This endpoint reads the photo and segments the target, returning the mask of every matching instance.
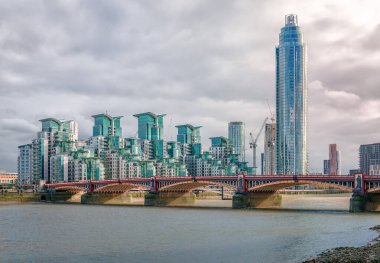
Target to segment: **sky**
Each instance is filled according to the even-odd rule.
[[[250,131],[256,135],[264,119],[275,111],[275,47],[278,43],[278,36],[286,14],[296,13],[308,48],[308,140],[309,172],[323,172],[323,159],[328,159],[328,145],[335,142],[342,153],[342,173],[358,167],[358,149],[360,144],[380,142],[380,67],[380,1],[352,0],[259,1],[253,0],[164,0],[160,1],[136,0],[84,0],[80,1],[4,0],[0,2],[0,170],[17,171],[18,145],[30,143],[40,129],[39,120],[48,117],[77,120],[82,140],[91,136],[93,121],[91,115],[107,112],[115,116],[122,115],[123,136],[127,137],[136,135],[138,123],[132,114],[150,111],[158,114],[165,113],[165,137],[168,141],[176,137],[176,125],[186,123],[203,126],[201,133],[204,150],[210,146],[209,136],[227,136],[228,121],[245,121],[248,145]],[[258,152],[263,152],[264,136],[260,135]],[[251,160],[252,152],[247,144],[247,162]]]

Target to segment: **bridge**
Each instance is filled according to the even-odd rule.
[[[51,197],[59,195],[72,198],[76,196],[84,203],[107,203],[124,204],[129,202],[131,193],[144,192],[144,204],[148,206],[183,205],[192,205],[195,201],[194,189],[202,189],[207,186],[216,186],[235,191],[232,202],[232,208],[241,208],[254,207],[258,208],[279,207],[281,203],[281,197],[277,192],[288,187],[309,184],[326,187],[332,187],[353,193],[350,203],[350,211],[354,212],[361,211],[380,211],[380,176],[369,176],[362,174],[355,175],[249,175],[227,176],[203,176],[169,177],[131,178],[97,181],[66,182],[46,184],[45,188]]]

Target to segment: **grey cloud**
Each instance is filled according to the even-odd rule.
[[[380,79],[380,75],[378,75],[378,66],[360,62],[358,60],[353,62],[349,60],[342,59],[341,64],[332,65],[334,68],[333,72],[325,73],[326,69],[321,68],[316,71],[316,76],[324,79],[326,85],[336,90],[352,92],[358,95],[362,98],[367,100],[376,97],[380,98],[380,91],[379,87]]]
[[[2,127],[1,132],[3,133],[10,132],[20,134],[24,133],[35,132],[37,131],[37,127],[23,119],[15,119],[3,118],[5,119],[0,119],[0,126]]]
[[[81,139],[90,136],[92,123],[91,115],[107,111],[115,115],[123,115],[124,136],[133,136],[137,130],[136,120],[131,116],[135,113],[149,111],[168,114],[165,123],[167,136],[175,136],[174,124],[191,123],[204,126],[202,132],[203,142],[208,145],[208,137],[215,135],[226,135],[228,120],[244,120],[247,124],[247,134],[259,126],[264,118],[269,115],[266,98],[274,105],[275,85],[275,61],[274,50],[286,13],[293,12],[298,13],[300,24],[305,34],[309,52],[309,82],[319,81],[322,86],[321,94],[311,86],[310,95],[310,145],[311,167],[320,171],[322,156],[326,156],[328,143],[337,141],[343,150],[345,169],[356,167],[357,152],[352,152],[360,142],[375,141],[378,137],[375,123],[376,115],[366,119],[361,116],[370,113],[360,106],[378,99],[378,59],[367,54],[376,49],[376,32],[373,25],[361,26],[353,19],[358,11],[355,2],[331,4],[328,0],[319,4],[309,1],[302,2],[290,0],[286,2],[237,0],[209,1],[201,0],[185,1],[91,1],[13,1],[8,0],[0,2],[0,107],[0,125],[2,132],[0,139],[0,169],[16,170],[17,145],[28,143],[40,126],[38,120],[44,117],[73,119],[79,122]],[[334,98],[334,92],[343,92],[358,96],[360,102]],[[321,114],[327,117],[320,121]]]
[[[27,63],[24,68],[17,66],[16,70],[35,76],[42,76],[37,83],[30,82],[27,90],[23,84],[4,82],[3,88],[7,92],[19,94],[27,91],[64,92],[86,93],[91,92],[120,95],[139,96],[139,90],[149,88],[152,92],[164,97],[172,96],[170,92],[156,92],[155,89],[166,90],[168,82],[173,82],[178,84],[182,91],[183,97],[192,98],[212,95],[224,99],[223,93],[229,93],[227,99],[236,98],[236,92],[230,92],[232,86],[235,90],[243,92],[251,87],[250,83],[259,83],[259,87],[272,76],[261,79],[255,75],[245,74],[240,77],[238,82],[230,78],[223,79],[226,72],[218,72],[221,65],[230,69],[230,75],[239,74],[241,70],[233,72],[239,64],[239,60],[244,60],[238,46],[232,48],[220,41],[224,33],[218,23],[226,23],[231,15],[230,9],[219,6],[215,14],[210,16],[201,4],[189,11],[183,11],[184,15],[178,21],[188,21],[183,23],[190,33],[186,34],[181,38],[182,29],[177,25],[170,22],[171,13],[157,14],[161,10],[155,7],[141,11],[141,5],[139,14],[149,21],[138,25],[143,33],[134,30],[126,23],[126,28],[116,23],[111,20],[103,24],[103,13],[88,11],[94,9],[96,5],[89,5],[81,14],[82,19],[73,18],[69,11],[57,12],[65,6],[48,2],[44,9],[53,10],[52,26],[48,24],[46,32],[39,37],[45,40],[44,46],[49,45],[55,51],[51,54],[42,48],[40,60]],[[157,16],[164,21],[160,31],[151,31],[151,27]],[[62,43],[51,41],[49,34],[61,39]],[[64,26],[55,26],[54,21],[56,15]],[[120,9],[114,8],[109,8],[112,17]],[[122,32],[113,36],[108,33],[113,31]],[[204,93],[195,92],[200,86]],[[198,22],[192,24],[195,14]],[[102,25],[103,31],[98,29],[98,25]],[[133,43],[131,50],[128,42]],[[115,53],[119,57],[113,60]],[[237,61],[235,54],[240,56]],[[250,98],[257,98],[256,94]],[[202,23],[204,27],[197,26]],[[28,80],[28,75],[23,77]]]
[[[366,37],[363,42],[363,47],[367,49],[371,52],[378,51],[380,50],[380,24],[378,24],[375,28],[371,34]]]

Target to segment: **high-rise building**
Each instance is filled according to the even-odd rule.
[[[163,115],[156,115],[152,113],[135,114],[139,121],[138,133],[141,138],[136,137],[122,138],[121,117],[113,117],[107,114],[94,115],[93,136],[86,140],[78,141],[78,126],[76,122],[49,118],[41,120],[42,128],[32,143],[19,146],[18,167],[20,176],[19,181],[26,184],[32,184],[40,180],[45,180],[49,182],[64,182],[158,176],[198,176],[252,174],[252,167],[247,167],[247,163],[238,161],[238,153],[234,153],[232,147],[227,138],[220,136],[211,138],[212,144],[209,151],[203,151],[201,141],[200,128],[188,124],[176,126],[178,130],[177,141],[164,141],[163,136]]]
[[[68,173],[69,169],[69,158],[67,154],[56,154],[58,155],[53,155],[50,159],[50,181],[51,183],[62,182],[67,182],[69,177]]]
[[[113,117],[107,114],[102,113],[102,114],[93,115],[94,121],[93,132],[93,136],[101,136],[105,137],[116,136],[122,136],[122,130],[120,122],[120,120],[122,116]]]
[[[32,165],[32,144],[25,144],[27,145],[22,145],[18,147],[19,151],[18,160],[18,174],[19,182],[22,184],[30,184],[33,182]]]
[[[337,175],[341,174],[341,152],[337,150],[337,145],[335,144],[330,144],[329,147],[329,173],[327,174],[333,175]]]
[[[33,181],[42,180],[51,181],[51,172],[54,172],[58,170],[51,169],[51,164],[50,160],[52,156],[65,153],[76,150],[76,141],[78,137],[78,125],[75,121],[69,120],[60,120],[53,118],[48,118],[40,120],[42,128],[37,137],[32,143],[32,167]],[[55,173],[52,177],[56,177]]]
[[[306,46],[303,40],[303,35],[298,24],[298,20],[296,15],[291,14],[285,16],[285,25],[281,30],[279,37],[279,44],[276,48],[276,160],[277,166],[276,170],[277,174],[307,174],[307,68],[306,63],[307,59]]]
[[[380,175],[380,165],[370,165],[370,170],[369,175]]]
[[[189,155],[193,155],[200,156],[201,153],[202,155],[202,148],[201,141],[200,128],[203,126],[194,126],[189,124],[186,124],[182,125],[177,125],[176,127],[178,132],[177,135],[177,142],[181,144],[182,155],[185,156]]]
[[[264,150],[264,156],[262,170],[262,174],[271,175],[275,174],[275,127],[275,123],[265,124],[265,129]]]
[[[338,174],[337,173],[337,145],[335,144],[330,144],[329,147],[329,174],[334,175]]]
[[[122,137],[122,133],[121,120],[122,116],[113,117],[107,114],[102,113],[102,114],[93,115],[94,120],[93,133],[93,137],[89,139],[92,141],[90,143],[94,145],[93,143],[98,141],[102,142],[103,140],[105,148],[114,149],[118,149],[124,147],[124,142]],[[98,150],[96,151],[101,151],[101,148],[94,148]]]
[[[228,139],[234,151],[234,153],[238,154],[238,158],[239,162],[245,162],[245,126],[243,122],[237,121],[233,121],[235,122],[230,122],[228,126]]]
[[[376,143],[372,144],[360,145],[359,152],[359,164],[361,173],[368,174],[366,175],[370,174],[370,166],[380,164],[380,143]]]
[[[323,160],[323,174],[325,175],[329,175],[330,173],[330,160]]]
[[[132,115],[138,119],[138,136],[141,141],[142,149],[144,156],[144,160],[155,159],[161,159],[167,157],[167,147],[166,143],[163,139],[164,126],[163,125],[163,119],[166,114],[157,115],[151,112],[143,113]]]
[[[177,128],[178,132],[177,137],[177,141],[180,143],[192,144],[201,143],[200,128],[203,126],[195,126],[188,124],[183,124],[185,125],[180,125],[174,126]]]
[[[157,115],[153,113],[149,112],[145,112],[147,113],[143,113],[132,115],[138,119],[138,135],[139,139],[144,140],[162,140],[163,138],[163,117],[167,115],[165,114]]]
[[[211,142],[211,147],[210,149],[213,157],[220,160],[224,160],[227,156],[229,153],[229,146],[228,139],[222,136],[217,136],[219,137],[212,137],[210,138]]]
[[[342,153],[341,151],[337,151],[337,174],[340,175],[342,174],[342,163],[341,161]]]

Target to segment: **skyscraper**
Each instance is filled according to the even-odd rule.
[[[329,147],[329,174],[334,175],[338,174],[337,173],[337,145],[335,144],[330,144]]]
[[[163,138],[163,119],[166,114],[157,115],[153,113],[149,112],[145,112],[147,113],[143,113],[132,115],[138,119],[138,135],[139,139],[144,140],[162,140]]]
[[[177,137],[177,142],[180,143],[181,147],[182,154],[183,156],[190,155],[194,155],[199,156],[202,152],[202,146],[201,141],[200,128],[203,126],[195,126],[188,124],[185,124],[181,125],[177,125],[176,127],[178,132]]]
[[[368,175],[370,174],[370,166],[372,165],[376,165],[380,164],[380,143],[376,143],[372,144],[360,145],[359,154],[359,161],[360,169],[361,173],[364,173]]]
[[[177,142],[189,144],[201,143],[200,130],[200,128],[203,126],[194,126],[189,124],[186,124],[182,125],[177,125],[176,128],[178,129]]]
[[[122,136],[122,130],[120,122],[120,120],[122,116],[113,117],[107,114],[102,113],[102,114],[93,115],[94,121],[93,132],[93,136],[102,136],[106,137],[111,136]]]
[[[102,113],[102,114],[93,115],[92,117],[94,118],[93,135],[90,141],[90,145],[98,150],[96,150],[99,154],[103,148],[113,149],[117,149],[123,146],[124,142],[122,136],[121,118],[124,116],[119,116],[113,117],[107,114]]]
[[[26,144],[18,147],[19,151],[18,160],[18,172],[19,180],[21,184],[28,184],[33,182],[33,178],[32,169],[33,165],[32,160],[32,144]]]
[[[143,113],[132,115],[138,119],[138,136],[142,143],[142,150],[147,159],[152,159],[157,158],[161,159],[167,157],[167,149],[166,144],[163,139],[163,135],[164,127],[163,120],[166,114],[157,115],[151,112]]]
[[[307,91],[306,46],[303,40],[303,35],[298,24],[298,20],[296,15],[291,14],[285,16],[285,25],[281,30],[279,37],[279,44],[276,48],[276,145],[276,152],[277,174],[307,174]]]
[[[271,175],[275,174],[275,123],[265,124],[265,129],[264,150],[264,157],[263,161],[262,174],[271,174]]]
[[[325,175],[329,175],[330,173],[330,160],[323,160],[323,174]]]
[[[235,153],[238,154],[238,160],[241,162],[245,162],[245,126],[243,122],[230,122],[228,128],[228,139],[231,144],[233,148]]]
[[[342,163],[341,159],[342,157],[342,153],[341,151],[337,151],[337,174],[340,175],[342,174]]]
[[[330,144],[329,147],[329,156],[328,165],[329,165],[327,174],[333,175],[337,175],[341,174],[341,159],[340,161],[341,156],[341,152],[337,150],[337,145],[335,144]]]

